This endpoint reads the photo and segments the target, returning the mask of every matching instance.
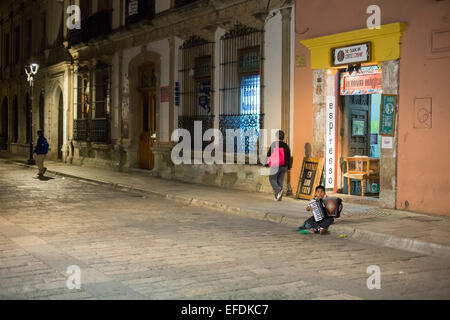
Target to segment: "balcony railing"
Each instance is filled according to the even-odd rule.
[[[73,139],[77,141],[89,141],[101,143],[109,143],[109,122],[107,118],[101,118],[99,119],[94,119],[90,120],[86,119],[75,119],[74,122],[73,135]]]
[[[108,132],[109,134],[108,125],[108,120],[107,118],[103,118],[101,119],[92,119],[90,124],[90,140],[93,142],[99,142],[104,143],[108,142]]]
[[[86,141],[87,139],[87,119],[74,119],[73,134],[73,139],[77,141]]]

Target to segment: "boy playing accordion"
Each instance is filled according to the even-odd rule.
[[[306,220],[304,226],[309,226],[309,233],[319,233],[322,235],[326,234],[329,227],[334,222],[334,218],[328,215],[323,200],[326,195],[324,186],[317,186],[315,190],[315,196],[314,198],[307,207],[306,210],[313,212],[313,216]]]

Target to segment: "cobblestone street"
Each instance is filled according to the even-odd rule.
[[[450,299],[450,260],[366,244],[333,235],[303,235],[288,226],[231,215],[218,211],[172,201],[156,196],[116,189],[49,174],[46,180],[33,179],[36,171],[11,164],[0,164],[0,299]],[[68,290],[66,269],[73,264],[81,268],[81,289]],[[367,268],[372,265],[379,266],[381,271],[381,289],[368,290],[366,283],[368,277]]]

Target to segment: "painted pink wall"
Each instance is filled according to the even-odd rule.
[[[301,159],[304,155],[304,144],[312,141],[313,98],[312,75],[309,50],[299,43],[300,40],[342,32],[365,28],[368,15],[365,11],[369,5],[375,4],[381,7],[381,25],[403,21],[408,24],[401,41],[399,100],[397,187],[397,209],[405,209],[405,200],[409,203],[408,210],[445,215],[450,215],[450,210],[444,201],[450,194],[450,174],[448,170],[450,163],[450,50],[437,54],[431,54],[431,31],[443,29],[450,31],[450,1],[420,0],[385,0],[381,1],[371,0],[296,0],[296,55],[304,54],[308,60],[305,68],[295,67],[294,120],[294,147],[293,154],[296,159],[292,174],[292,181],[297,181],[301,167]],[[432,129],[414,129],[414,98],[432,97]],[[447,37],[446,43],[450,43]]]

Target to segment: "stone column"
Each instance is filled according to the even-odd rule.
[[[394,132],[392,149],[387,149],[381,148],[380,153],[380,206],[388,208],[395,208],[396,204],[397,190],[397,157],[398,135],[398,114],[399,98],[398,94],[399,90],[399,61],[393,61],[391,60],[382,62],[382,86],[383,94],[393,94],[397,95],[397,106],[395,124],[395,132]]]
[[[313,130],[312,155],[314,157],[318,157],[323,158],[325,149],[325,138],[326,130],[325,132],[326,118],[326,98],[324,90],[325,90],[325,69],[318,69],[313,71],[313,120]]]
[[[291,69],[291,14],[292,8],[288,7],[280,10],[282,17],[282,65],[281,86],[282,90],[281,97],[282,98],[281,105],[281,129],[285,134],[285,140],[289,145],[290,139],[290,105]],[[292,195],[292,189],[290,181],[290,172],[286,173],[285,186],[285,191],[287,195]]]
[[[68,146],[68,157],[67,162],[72,164],[73,154],[73,145],[72,143],[73,139],[74,123],[76,107],[77,97],[75,90],[78,81],[77,76],[77,66],[73,64],[69,66],[69,95],[68,100],[69,109],[68,116],[69,114],[68,121],[68,138],[67,142]]]

